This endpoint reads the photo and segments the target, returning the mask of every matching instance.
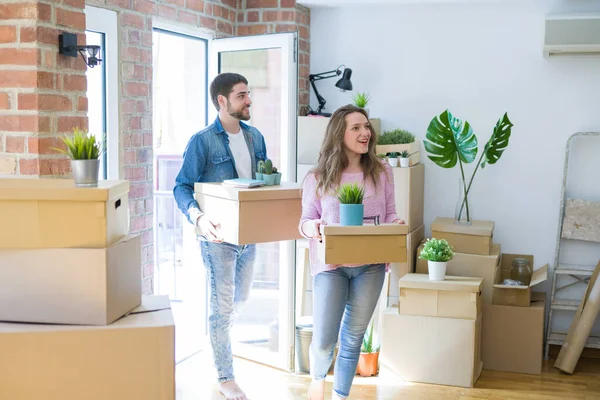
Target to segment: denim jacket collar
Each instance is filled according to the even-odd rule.
[[[246,143],[250,154],[252,174],[252,178],[255,179],[255,173],[257,166],[255,158],[255,154],[253,140],[251,133],[249,131],[249,126],[243,122],[239,121],[241,129],[245,138]],[[229,147],[229,138],[228,138],[220,120],[219,116],[217,114],[214,124],[217,133],[223,136],[225,142],[228,155],[231,157],[235,170],[235,161],[232,153]],[[236,173],[235,173],[237,178],[237,171]]]

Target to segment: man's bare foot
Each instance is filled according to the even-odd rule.
[[[324,388],[325,380],[315,380],[313,379],[309,387],[308,395],[308,399],[311,400],[324,400]]]
[[[220,393],[224,396],[226,400],[248,400],[245,394],[240,388],[235,381],[231,380],[233,381],[228,381],[219,383],[219,389]]]

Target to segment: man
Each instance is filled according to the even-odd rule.
[[[200,243],[203,262],[207,269],[210,286],[210,306],[209,331],[215,365],[218,374],[219,390],[227,400],[247,400],[246,396],[236,383],[233,370],[230,330],[232,314],[238,311],[249,296],[253,278],[253,266],[256,252],[255,245],[236,245],[224,242],[220,236],[220,221],[203,213],[194,197],[194,182],[221,182],[226,179],[239,178],[254,178],[258,160],[266,160],[267,152],[263,135],[255,128],[241,122],[249,120],[251,103],[246,79],[239,74],[223,73],[215,78],[210,87],[211,100],[218,111],[218,116],[213,123],[193,136],[187,144],[183,157],[183,164],[176,180],[174,196],[179,208],[189,221],[201,230]]]

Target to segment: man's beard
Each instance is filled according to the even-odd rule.
[[[239,120],[244,120],[246,121],[250,119],[250,115],[245,115],[243,110],[246,108],[244,107],[239,111],[233,111],[231,107],[231,105],[228,101],[227,108],[227,112],[233,117]]]

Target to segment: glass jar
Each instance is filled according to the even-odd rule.
[[[511,270],[511,279],[522,283],[522,285],[528,286],[531,280],[532,272],[530,264],[528,260],[524,258],[516,258],[512,261]]]

